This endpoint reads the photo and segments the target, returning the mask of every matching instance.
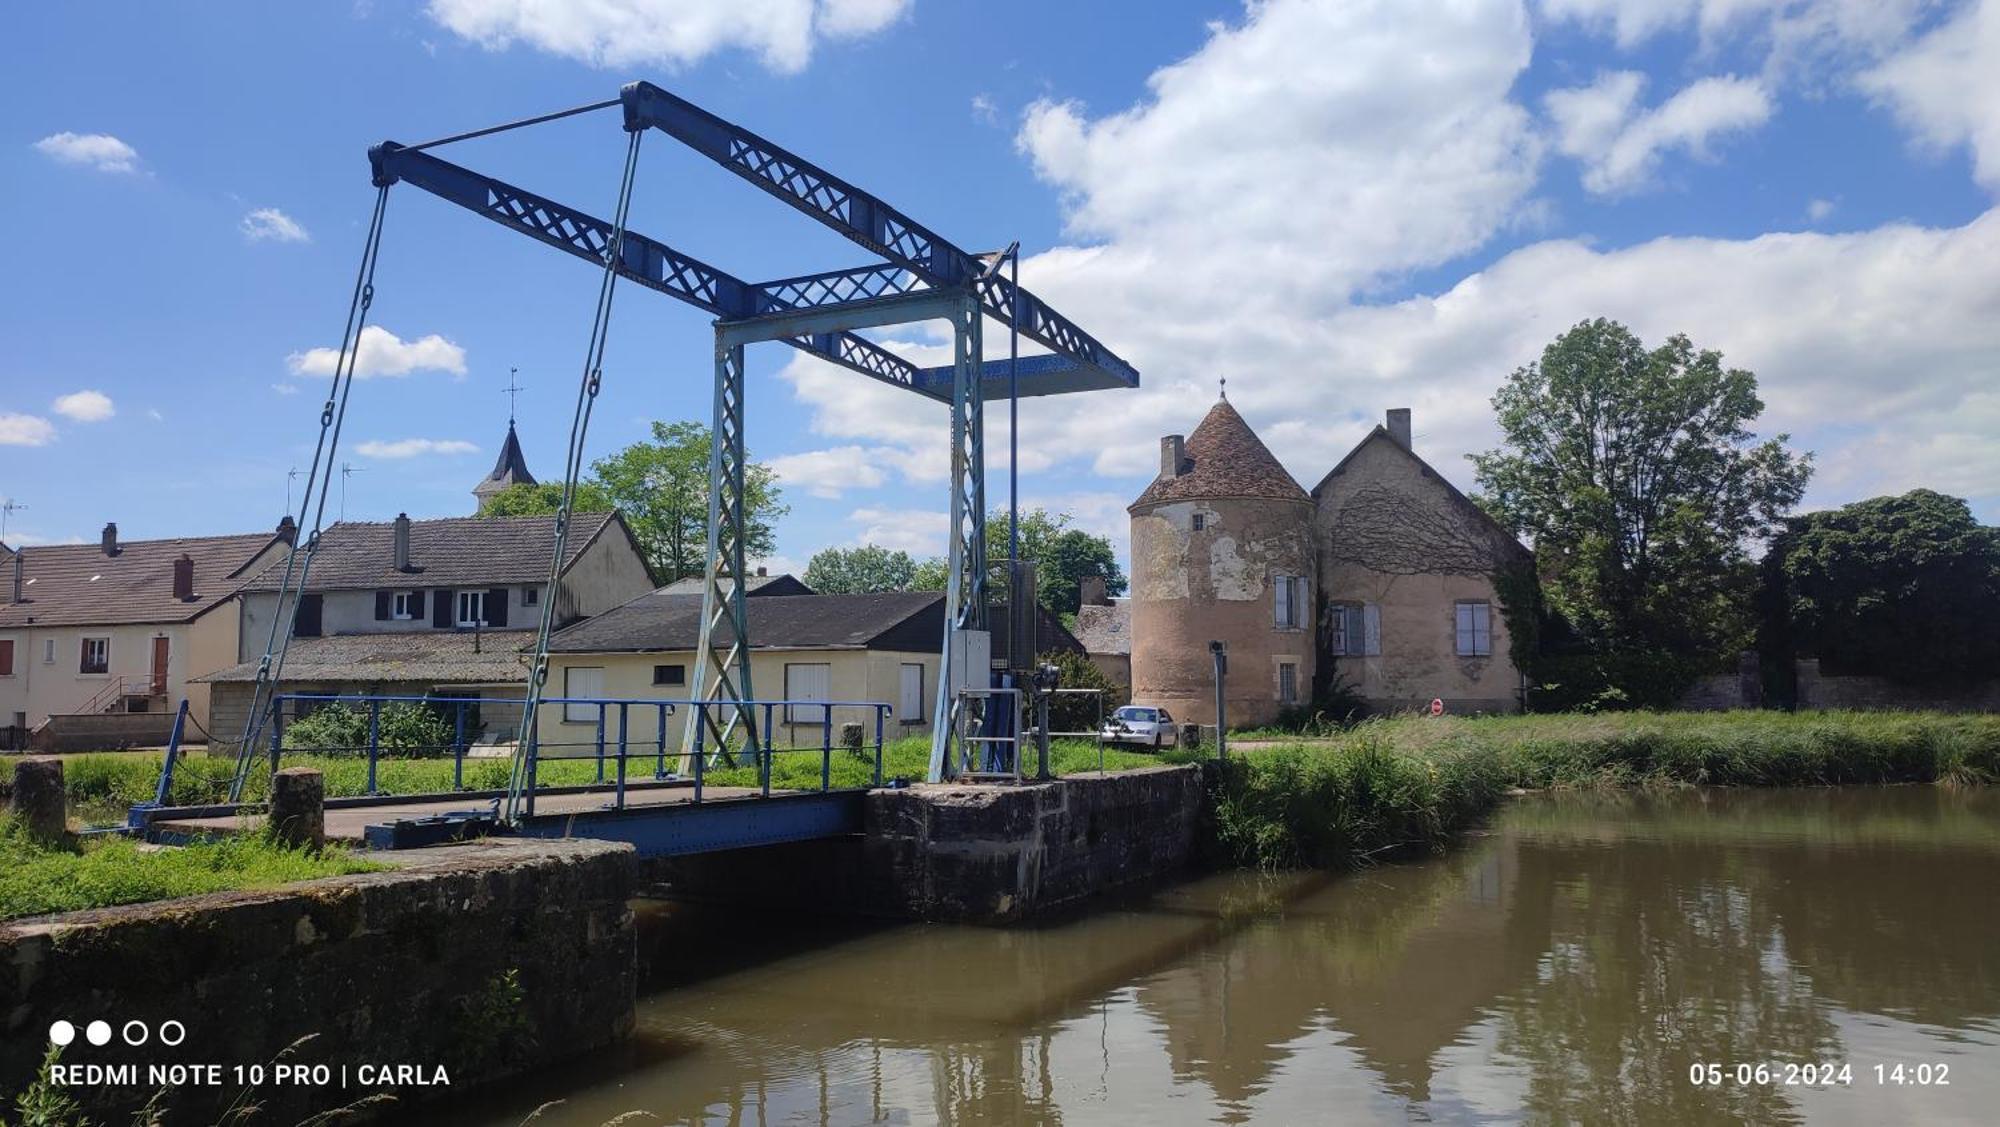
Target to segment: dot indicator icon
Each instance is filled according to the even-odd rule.
[[[96,1020],[89,1023],[86,1029],[86,1037],[93,1046],[102,1046],[108,1044],[112,1036],[111,1026],[103,1020]]]
[[[57,1046],[68,1046],[73,1042],[76,1036],[76,1030],[73,1024],[66,1020],[56,1020],[49,1028],[49,1040]]]

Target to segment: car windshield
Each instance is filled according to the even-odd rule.
[[[1151,721],[1155,719],[1154,710],[1148,708],[1126,707],[1118,710],[1115,715],[1117,719],[1128,722],[1139,721]]]

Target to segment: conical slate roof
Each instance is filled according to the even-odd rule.
[[[1293,479],[1228,401],[1220,399],[1187,439],[1185,450],[1187,459],[1178,477],[1158,476],[1129,508],[1133,509],[1178,500],[1221,498],[1263,498],[1311,503],[1309,495]]]
[[[527,469],[524,456],[512,420],[494,468],[474,489],[475,496],[482,498],[501,491],[514,484],[537,484],[536,479]]]

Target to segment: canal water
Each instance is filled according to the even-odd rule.
[[[907,925],[869,931],[669,907],[646,921],[655,978],[631,1045],[596,1062],[519,1082],[491,1102],[457,1109],[458,1123],[515,1125],[550,1099],[537,1124],[595,1126],[641,1109],[671,1123],[1317,1123],[1518,1121],[1596,1123],[1999,1123],[2000,1107],[2000,791],[1906,788],[1532,797],[1510,803],[1486,831],[1447,857],[1336,876],[1231,874],[1205,878],[1059,926],[1024,931]]]

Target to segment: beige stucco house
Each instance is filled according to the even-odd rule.
[[[1168,706],[1180,719],[1214,723],[1212,640],[1228,647],[1227,706],[1231,726],[1263,724],[1336,682],[1356,692],[1372,712],[1418,709],[1439,698],[1451,712],[1516,711],[1522,690],[1495,587],[1495,575],[1530,560],[1527,550],[1412,450],[1409,410],[1393,410],[1308,493],[1293,479],[1230,404],[1222,399],[1190,435],[1163,438],[1161,471],[1131,507],[1132,595],[1129,602],[1082,609],[1094,617],[1085,642],[1103,639],[1128,647],[1134,702]]]
[[[186,698],[196,725],[210,723],[209,687],[195,678],[236,661],[239,625],[231,599],[247,580],[288,550],[289,520],[270,533],[132,541],[120,540],[115,523],[106,525],[98,543],[0,549],[0,725],[15,731],[41,729],[48,747],[58,734],[46,724],[53,715],[72,727],[89,728],[88,741],[97,746],[163,742],[180,699]],[[66,718],[122,716],[83,724]]]

